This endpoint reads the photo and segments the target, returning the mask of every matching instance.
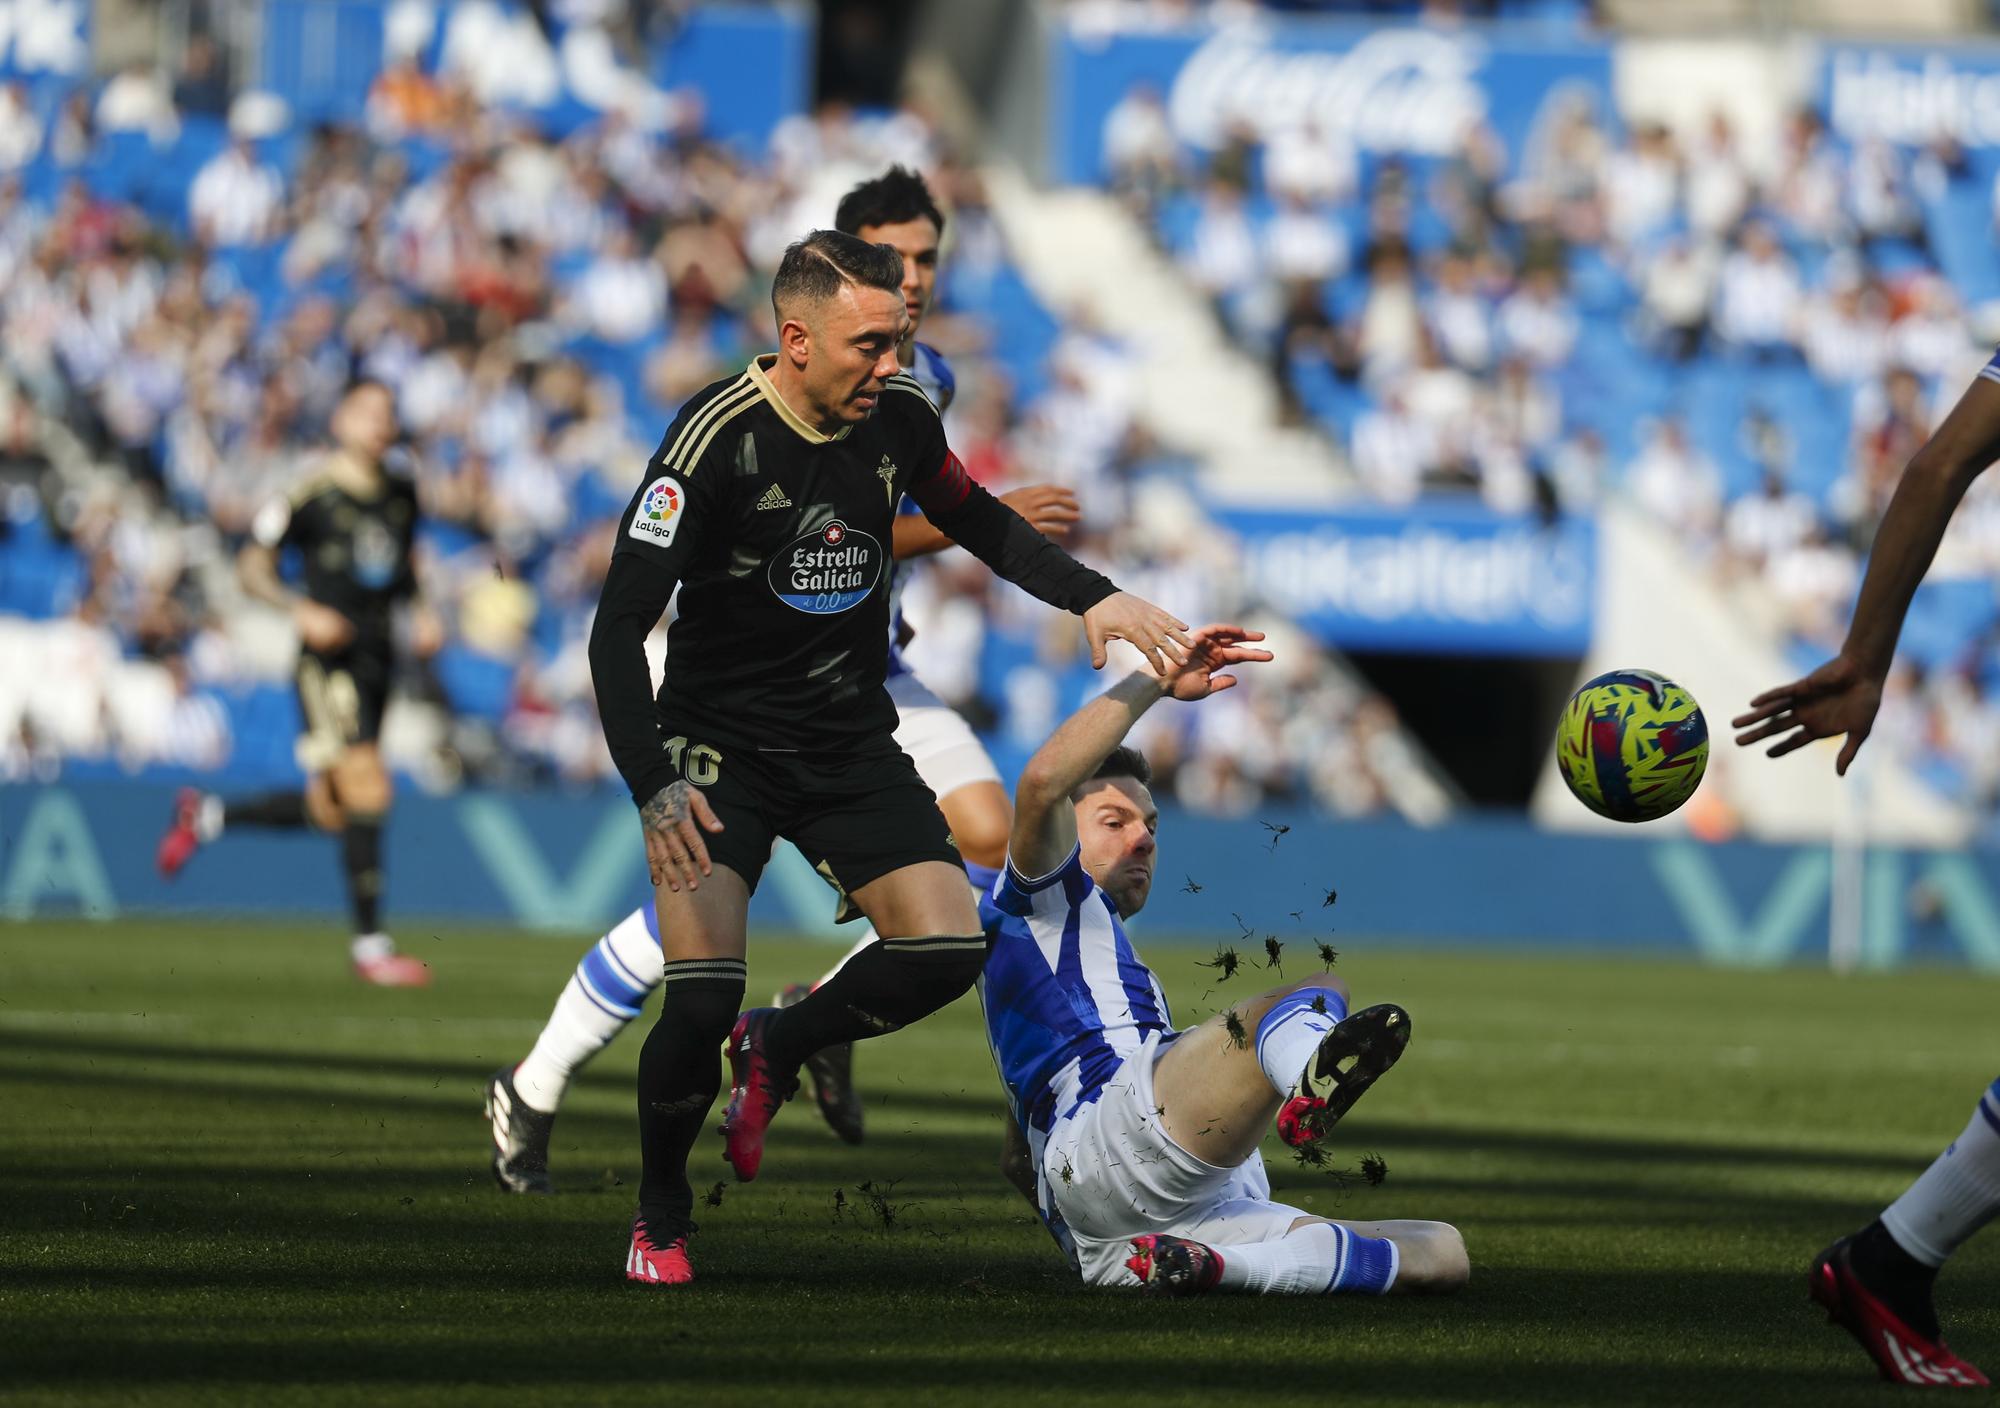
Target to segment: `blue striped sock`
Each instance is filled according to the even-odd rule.
[[[1345,1227],[1334,1227],[1340,1238],[1339,1256],[1326,1288],[1328,1293],[1384,1294],[1392,1287],[1399,1270],[1400,1258],[1395,1244],[1388,1239],[1363,1236]]]
[[[587,950],[569,979],[533,1049],[515,1072],[515,1087],[524,1102],[541,1113],[555,1113],[573,1076],[640,1014],[647,996],[660,984],[663,964],[654,909],[647,905],[629,915]]]
[[[1294,991],[1274,1003],[1257,1025],[1255,1045],[1257,1061],[1278,1095],[1289,1096],[1325,1034],[1348,1015],[1347,1001],[1336,988],[1315,986]]]

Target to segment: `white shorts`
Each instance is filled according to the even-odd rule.
[[[1077,1266],[1086,1283],[1105,1286],[1138,1284],[1124,1263],[1131,1254],[1130,1238],[1149,1233],[1166,1233],[1214,1245],[1259,1243],[1284,1236],[1298,1219],[1312,1214],[1271,1200],[1268,1177],[1260,1153],[1233,1169],[1211,1165],[1178,1147],[1158,1124],[1153,1083],[1154,1064],[1172,1038],[1156,1032],[1118,1069],[1097,1100],[1057,1123],[1042,1149],[1046,1209],[1066,1228]]]
[[[892,677],[886,686],[898,709],[899,721],[893,735],[900,748],[910,757],[923,781],[940,800],[962,787],[979,782],[1001,783],[1000,775],[970,725],[910,672]]]

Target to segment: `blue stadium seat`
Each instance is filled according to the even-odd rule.
[[[1976,642],[2000,620],[1993,584],[1983,578],[1944,578],[1926,580],[1913,598],[1899,647],[1901,654],[1930,670],[1951,669],[1968,660]]]
[[[229,767],[232,773],[253,778],[297,775],[295,744],[303,725],[295,694],[288,685],[265,684],[234,690],[222,696],[235,740]]]
[[[1949,182],[1940,196],[1926,204],[1927,228],[1942,271],[1966,305],[1974,306],[2000,297],[2000,243],[1996,239],[1991,198],[1993,171],[1980,167],[1974,177]]]
[[[504,716],[512,697],[515,666],[512,662],[497,660],[457,645],[450,645],[440,652],[436,661],[438,677],[455,713],[498,723]]]

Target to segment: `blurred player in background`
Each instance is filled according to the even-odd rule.
[[[1741,747],[1785,734],[1767,752],[1781,757],[1815,740],[1845,735],[1835,766],[1843,777],[1871,731],[1908,608],[1937,551],[1953,513],[1974,479],[2000,458],[2000,354],[1996,354],[1904,471],[1876,534],[1850,630],[1838,656],[1805,677],[1761,694],[1733,721]],[[1899,1383],[1937,1387],[1986,1386],[1988,1378],[1944,1345],[1932,1292],[1938,1271],[1957,1247],[2000,1213],[2000,1079],[1979,1100],[1967,1128],[1881,1217],[1860,1231],[1837,1241],[1817,1258],[1810,1273],[1811,1295],[1870,1353],[1883,1377]]]
[[[247,593],[288,613],[301,638],[295,680],[305,727],[297,748],[306,788],[239,799],[183,788],[156,858],[162,875],[175,877],[196,851],[232,826],[296,830],[311,827],[339,838],[354,927],[350,956],[361,979],[380,986],[421,986],[430,982],[428,965],[399,953],[381,925],[382,832],[394,791],[377,744],[393,671],[392,608],[416,594],[412,549],[418,513],[415,486],[382,462],[399,435],[393,392],[379,382],[360,381],[347,390],[329,420],[335,447],[287,498],[269,504],[257,515],[237,566]],[[279,575],[279,554],[288,547],[300,552],[304,589],[294,593]]]
[[[1160,983],[1133,950],[1122,923],[1143,908],[1154,878],[1157,822],[1145,759],[1122,741],[1150,705],[1167,696],[1192,703],[1234,686],[1228,666],[1271,659],[1259,633],[1217,624],[1197,631],[1187,660],[1158,673],[1136,672],[1078,711],[1039,749],[1020,779],[1006,869],[981,906],[994,942],[980,988],[990,1042],[1014,1111],[1002,1167],[1033,1202],[1085,1281],[1185,1294],[1217,1289],[1286,1294],[1457,1289],[1470,1273],[1462,1240],[1447,1224],[1417,1221],[1339,1223],[1275,1202],[1257,1145],[1275,1117],[1280,1137],[1295,1147],[1317,1146],[1362,1093],[1398,1059],[1410,1036],[1407,1014],[1387,1003],[1349,1016],[1347,986],[1326,973],[1252,997],[1183,1032],[1175,1030]]]
[[[1186,647],[1185,625],[1078,563],[970,478],[947,445],[937,410],[897,361],[908,323],[897,251],[825,229],[789,247],[772,285],[780,349],[691,398],[676,417],[626,512],[596,613],[589,654],[605,739],[640,811],[665,958],[661,1013],[640,1056],[638,1101],[644,1170],[626,1265],[627,1279],[656,1285],[691,1281],[689,1153],[718,1090],[717,1048],[727,1036],[733,1086],[722,1123],[726,1157],[742,1182],[758,1175],[768,1123],[796,1088],[799,1067],[823,1047],[898,1030],[950,1003],[975,982],[988,950],[960,857],[932,794],[893,739],[896,711],[886,689],[889,617],[886,549],[902,493],[1001,575],[1043,601],[1082,616],[1098,667],[1110,638],[1127,639],[1163,669]],[[786,838],[882,935],[796,1006],[743,1011],[748,903],[775,839]],[[679,588],[664,680],[654,697],[643,644]]]
[[[627,915],[588,950],[560,995],[545,1027],[525,1060],[492,1076],[485,1106],[493,1128],[492,1168],[499,1187],[517,1193],[549,1193],[548,1157],[553,1120],[573,1076],[640,1014],[644,1000],[660,984],[661,960],[655,910],[649,904]],[[894,525],[888,689],[899,715],[894,737],[936,797],[966,866],[989,882],[1004,858],[1012,807],[997,771],[970,726],[916,677],[902,657],[908,635],[900,600],[908,576],[900,564],[951,547],[951,541],[904,496]],[[945,218],[921,176],[899,167],[848,192],[839,204],[835,225],[841,232],[896,249],[904,260],[902,293],[910,331],[898,349],[898,361],[943,413],[955,397],[956,381],[944,357],[916,336],[934,298]],[[852,1043],[839,1043],[808,1058],[817,1104],[832,1129],[847,1142],[860,1143],[864,1132],[862,1101],[851,1080]],[[1000,496],[1041,533],[1061,541],[1078,518],[1078,506],[1068,490],[1036,484]],[[793,1005],[811,990],[801,983],[779,993],[778,1006]],[[849,958],[875,940],[872,927],[865,927]]]

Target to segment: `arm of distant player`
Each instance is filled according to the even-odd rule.
[[[292,536],[295,519],[291,503],[278,499],[261,510],[253,521],[251,540],[242,547],[237,560],[238,580],[247,594],[288,614],[292,619],[303,644],[312,651],[335,652],[354,639],[355,626],[342,612],[288,589],[278,571],[278,551]]]
[[[1235,664],[1270,661],[1272,653],[1248,643],[1264,640],[1263,633],[1217,623],[1194,631],[1186,662],[1176,662],[1161,673],[1134,672],[1076,712],[1041,746],[1022,771],[1016,791],[1016,810],[1010,837],[1010,861],[1020,873],[1031,878],[1044,875],[1061,865],[1076,842],[1075,817],[1069,796],[1097,770],[1151,705],[1167,695],[1190,703],[1235,686],[1236,677],[1221,671]]]
[[[1838,656],[1809,675],[1756,696],[1748,711],[1732,719],[1739,747],[1789,733],[1767,751],[1770,757],[1783,756],[1819,738],[1846,735],[1835,766],[1843,776],[1871,731],[1902,626],[1915,591],[1928,570],[1951,517],[1972,481],[2000,456],[2000,385],[1982,375],[1966,392],[1931,439],[1910,459],[1876,534],[1850,630]]]
[[[682,573],[692,534],[674,537],[667,546],[627,550],[623,541],[613,555],[592,626],[588,654],[599,717],[612,758],[640,809],[650,877],[655,887],[698,889],[700,877],[712,872],[701,830],[720,831],[723,826],[700,791],[678,775],[660,736],[645,641],[665,610]],[[637,498],[626,514],[628,522],[639,511]]]
[[[1105,642],[1111,638],[1125,639],[1139,649],[1159,672],[1184,659],[1189,642],[1186,623],[1155,606],[1117,589],[1108,579],[1077,562],[972,479],[955,456],[945,450],[940,468],[928,478],[911,483],[909,492],[927,518],[988,565],[999,576],[1019,586],[1046,603],[1082,616],[1092,648],[1093,667],[1101,668],[1106,661]]]
[[[1052,484],[1038,484],[1015,489],[999,496],[1001,502],[1012,508],[1037,531],[1053,540],[1060,541],[1067,538],[1072,528],[1080,519],[1080,505],[1070,490]],[[908,513],[897,516],[893,529],[893,554],[897,562],[934,554],[954,545],[953,540],[923,516]]]

